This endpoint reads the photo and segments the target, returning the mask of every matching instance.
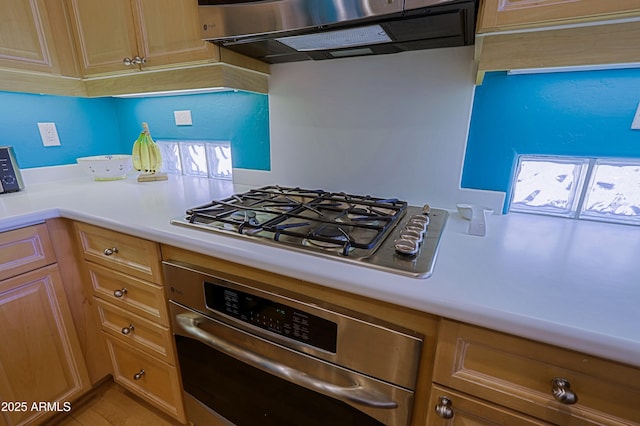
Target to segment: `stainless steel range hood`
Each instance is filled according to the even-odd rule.
[[[344,57],[395,53],[404,51],[468,45],[473,44],[474,38],[477,0],[265,0],[259,1],[235,0],[199,0],[199,11],[202,38],[248,56],[270,63],[331,59]]]

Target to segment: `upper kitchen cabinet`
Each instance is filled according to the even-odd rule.
[[[267,94],[269,68],[268,64],[228,51],[202,40],[200,36],[197,4],[196,0],[112,0],[107,3],[97,0],[66,0],[74,34],[78,60],[87,95],[92,97],[168,91],[202,89],[223,87]],[[144,72],[150,70],[155,71],[152,79]]]
[[[54,94],[72,94],[81,95],[85,92],[79,78],[65,78],[79,76],[73,51],[73,44],[70,33],[63,0],[29,0],[25,1],[9,0],[0,0],[0,72],[0,90],[16,91],[16,87],[28,92],[46,92]]]
[[[198,18],[196,4],[191,0],[112,0],[106,3],[96,0],[69,0],[68,4],[74,30],[78,55],[83,76],[92,76],[104,74],[121,73],[172,66],[187,63],[201,63],[219,61],[218,53],[214,46],[200,39]]]
[[[483,0],[478,19],[477,33],[481,33],[521,28],[526,28],[591,21],[598,21],[606,19],[620,18],[637,15],[640,11],[640,0],[618,0],[614,1],[586,0]]]
[[[475,58],[478,68],[476,83],[480,85],[486,72],[509,70],[633,63],[640,62],[640,51],[637,47],[637,41],[640,37],[640,0],[623,0],[612,2],[596,0],[484,0],[481,4],[478,20],[475,53]]]

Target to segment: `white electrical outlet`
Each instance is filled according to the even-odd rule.
[[[631,129],[636,130],[640,130],[640,103],[639,103],[633,120],[631,125]]]
[[[178,111],[174,111],[175,124],[179,126],[182,125],[192,125],[191,111],[189,110],[182,110]]]
[[[37,122],[42,142],[45,147],[54,146],[61,146],[55,123],[51,122],[43,122],[38,124]]]

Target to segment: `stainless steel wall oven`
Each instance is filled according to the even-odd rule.
[[[376,425],[405,426],[410,420],[419,361],[424,335],[320,301],[273,288],[261,283],[235,277],[178,262],[168,261],[163,264],[168,289],[170,310],[181,372],[188,418],[197,425],[230,424],[241,426],[274,425],[345,425],[356,426]]]

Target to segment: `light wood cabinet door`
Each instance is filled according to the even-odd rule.
[[[53,34],[47,13],[44,0],[26,0],[22,1],[8,0],[0,0],[0,8],[2,12],[0,16],[0,66],[5,67],[50,73],[58,71],[57,65],[54,61],[55,52],[52,48]]]
[[[24,401],[27,405],[27,411],[0,412],[0,416],[9,425],[19,424],[36,419],[43,419],[55,412],[32,410],[32,403],[49,402],[59,402],[61,407],[87,391],[89,387],[89,380],[56,264],[0,282],[0,375],[0,401]]]
[[[138,54],[146,61],[142,65],[142,69],[150,69],[166,67],[178,63],[193,63],[211,61],[217,58],[215,46],[202,40],[200,35],[197,2],[193,0],[135,0],[134,4],[138,41]]]
[[[76,48],[82,75],[94,75],[110,73],[125,73],[138,71],[139,67],[133,65],[127,66],[122,62],[126,58],[134,58],[137,54],[137,45],[131,0],[109,0],[108,4],[99,0],[69,0],[68,5],[76,40]]]
[[[64,0],[0,0],[0,91],[57,94],[69,96],[86,96],[86,89],[79,77],[80,73],[75,54],[73,40]]]
[[[27,91],[34,86],[32,72],[38,77],[44,79],[62,75],[76,78],[79,73],[76,61],[65,8],[62,0],[0,0],[0,68],[3,72],[1,78],[13,80],[9,82],[0,82],[0,90],[18,91],[20,89]],[[70,88],[75,86],[70,80],[58,79],[65,82],[62,86]],[[38,75],[41,73],[52,75],[50,76]]]
[[[68,0],[68,4],[76,39],[76,44],[81,64],[81,71],[84,76],[107,74],[136,72],[145,69],[161,68],[180,63],[212,60],[216,57],[213,45],[204,42],[200,37],[196,2],[192,0],[110,0],[107,8],[102,0]],[[133,61],[137,58],[144,62],[124,64],[126,58]]]
[[[483,0],[479,14],[477,32],[481,33],[501,30],[547,26],[553,25],[610,19],[631,16],[637,16],[640,12],[640,0],[618,0],[612,1],[592,0]]]

